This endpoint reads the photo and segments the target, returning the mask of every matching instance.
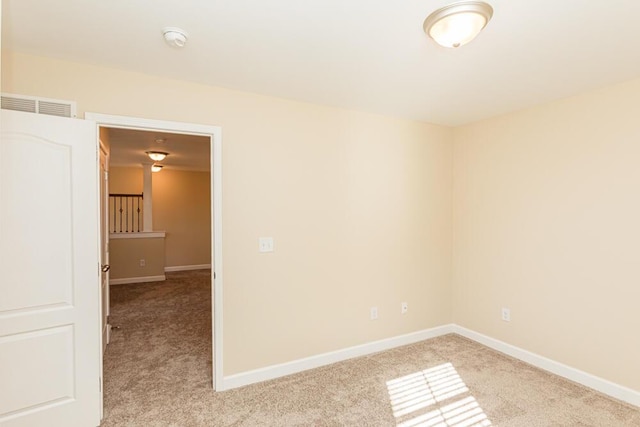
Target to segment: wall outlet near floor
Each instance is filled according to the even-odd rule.
[[[370,318],[371,320],[375,320],[378,319],[378,308],[376,307],[371,307],[370,310]]]
[[[406,302],[402,302],[401,305],[401,314],[406,314],[408,311],[408,303]]]
[[[144,259],[140,259],[139,262],[139,266],[141,267],[145,267],[146,265],[146,260]]]
[[[503,307],[501,311],[501,317],[503,321],[510,322],[511,318],[510,313],[510,309],[508,308]]]

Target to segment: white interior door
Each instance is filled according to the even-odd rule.
[[[110,338],[110,327],[108,323],[109,309],[109,246],[109,201],[108,180],[109,158],[107,149],[101,142],[100,147],[100,159],[99,163],[100,167],[99,175],[100,183],[100,232],[101,240],[100,244],[101,280],[101,289],[102,311],[101,321],[102,339],[102,351],[103,355]]]
[[[94,122],[1,110],[0,163],[0,342],[0,426],[97,426],[100,422],[101,397],[100,392],[100,303],[98,225],[98,189],[96,163],[96,126]]]

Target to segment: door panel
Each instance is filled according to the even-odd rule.
[[[96,164],[96,128],[94,122],[1,110],[0,167],[0,269],[3,275],[0,285],[0,420],[1,426],[37,426],[41,425],[94,426],[100,424],[100,308],[97,177]]]
[[[8,185],[2,185],[3,220],[0,224],[0,234],[2,238],[2,250],[23,261],[18,263],[4,261],[3,272],[7,280],[22,285],[14,288],[0,300],[0,311],[20,309],[27,307],[37,308],[52,304],[72,304],[72,294],[71,219],[63,209],[49,209],[50,206],[63,205],[70,209],[72,191],[70,171],[71,157],[70,147],[57,144],[28,135],[16,135],[2,143],[2,155],[6,160],[2,165],[2,176]],[[56,250],[45,254],[39,242],[43,235],[57,242]],[[9,185],[13,182],[27,184],[32,188],[39,188],[39,192],[31,192],[21,185]],[[56,286],[50,286],[48,281],[53,278],[58,282]],[[33,213],[38,213],[38,220],[34,221]],[[47,169],[47,174],[40,171],[43,167]]]
[[[13,367],[3,379],[4,386],[12,390],[27,389],[30,393],[12,393],[0,402],[0,413],[8,413],[18,411],[23,408],[33,407],[43,402],[50,402],[67,400],[73,398],[73,331],[71,326],[67,325],[34,332],[14,334],[8,337],[0,338],[0,348],[2,352],[2,359],[13,360],[24,360],[21,364]],[[34,358],[24,358],[27,354],[50,354],[45,363]]]

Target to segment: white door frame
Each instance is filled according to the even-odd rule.
[[[98,127],[112,127],[151,131],[168,132],[209,136],[210,140],[211,199],[212,243],[212,325],[213,335],[212,339],[213,365],[213,388],[217,391],[224,391],[223,364],[223,301],[222,214],[222,151],[221,128],[216,126],[148,119],[86,112],[85,119],[95,121]]]

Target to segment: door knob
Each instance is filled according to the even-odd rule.
[[[106,264],[108,265],[103,265],[102,268],[102,272],[106,273],[107,272],[110,270],[110,265]]]

